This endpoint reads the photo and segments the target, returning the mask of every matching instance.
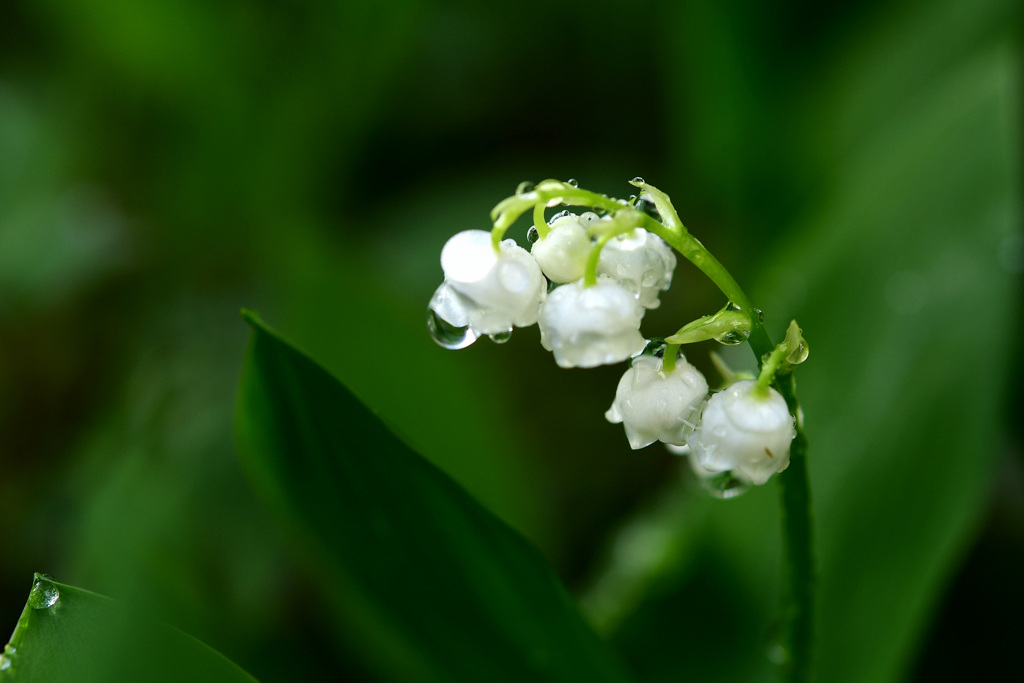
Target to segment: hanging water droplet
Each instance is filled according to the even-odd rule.
[[[802,340],[798,345],[786,358],[786,362],[793,365],[797,365],[805,361],[809,354],[809,349],[807,344]]]
[[[427,316],[427,327],[432,337],[437,344],[447,349],[454,350],[465,348],[477,341],[479,335],[468,327],[457,327],[444,320],[432,309],[428,309]]]
[[[733,345],[740,344],[748,340],[749,334],[749,330],[732,329],[715,337],[715,340],[724,345]]]
[[[528,181],[522,181],[517,187],[515,191],[515,195],[520,195],[528,193],[534,191],[534,184]]]
[[[46,579],[37,574],[36,580],[30,592],[28,603],[30,607],[37,610],[50,608],[59,600],[59,591],[55,585]]]
[[[539,239],[539,232],[535,226],[530,226],[527,232],[527,239],[531,244],[536,243]]]
[[[700,477],[701,486],[712,496],[721,499],[730,499],[739,496],[748,491],[750,487],[750,483],[736,477],[730,472],[725,472],[708,477]]]
[[[633,178],[633,179],[630,184],[637,185],[642,185],[646,184],[643,178],[638,176]]]
[[[503,344],[509,341],[511,338],[513,330],[511,328],[506,331],[492,334],[488,335],[489,339],[493,342],[497,344]]]
[[[578,180],[574,178],[571,178],[566,181],[568,185],[572,186],[573,187],[578,187]]]

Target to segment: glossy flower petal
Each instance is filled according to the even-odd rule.
[[[441,253],[441,263],[446,281],[435,291],[429,307],[445,321],[457,327],[469,326],[476,334],[505,334],[515,326],[528,326],[536,322],[541,304],[546,296],[546,282],[535,259],[511,239],[501,243],[499,252],[494,252],[489,231],[471,230],[458,233],[447,242]]]
[[[586,261],[591,247],[591,241],[584,226],[581,224],[579,216],[566,212],[566,214],[553,220],[550,227],[550,232],[532,245],[531,251],[547,278],[556,283],[567,283],[583,278]]]
[[[614,282],[601,281],[590,287],[582,287],[582,280],[553,289],[541,308],[539,323],[542,346],[554,353],[555,361],[562,367],[590,367],[622,361],[643,350],[646,342],[638,331],[644,310],[630,293]]]
[[[637,228],[633,231],[610,240],[603,248],[598,263],[598,273],[611,277],[636,296],[644,307],[650,309],[656,308],[660,305],[659,296],[660,292],[669,288],[677,261],[674,251],[661,238],[641,228]]]
[[[698,429],[687,438],[696,471],[710,474],[731,471],[733,475],[758,485],[763,484],[773,475],[788,467],[791,442],[795,435],[794,421],[782,396],[772,388],[764,398],[752,392],[755,385],[754,380],[741,380],[712,396],[704,408]]]
[[[681,447],[699,422],[702,403],[708,393],[708,384],[703,375],[683,357],[679,357],[673,370],[666,373],[663,369],[663,359],[653,356],[643,355],[635,358],[619,382],[614,401],[605,418],[614,423],[622,423],[632,449],[638,449],[657,441]]]

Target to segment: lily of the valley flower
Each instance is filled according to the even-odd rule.
[[[674,369],[665,372],[661,357],[643,355],[635,358],[619,382],[614,402],[606,414],[608,422],[622,423],[632,449],[638,449],[657,441],[678,446],[684,445],[687,437],[696,427],[700,417],[702,403],[708,392],[708,384],[703,375],[683,357],[677,358]]]
[[[755,380],[740,380],[712,396],[705,407],[698,428],[687,438],[695,468],[700,472],[711,474],[731,471],[734,476],[758,485],[764,484],[772,475],[781,472],[788,466],[791,443],[795,435],[794,423],[785,401],[777,391],[771,388],[762,396],[755,389]]]
[[[512,240],[503,241],[498,252],[493,249],[490,232],[476,230],[459,232],[447,241],[441,253],[441,264],[446,280],[435,292],[429,306],[441,318],[455,327],[468,327],[478,335],[508,333],[515,326],[528,326],[537,322],[540,306],[546,295],[546,281],[534,258]]]
[[[533,244],[531,251],[547,278],[556,283],[570,283],[583,277],[586,262],[591,246],[591,241],[579,217],[568,212],[552,221],[549,233]]]
[[[588,288],[580,281],[558,287],[551,292],[541,308],[539,323],[541,334],[541,342],[545,349],[553,352],[557,364],[562,367],[589,367],[620,362],[643,350],[645,342],[639,331],[644,310],[630,293],[616,283],[609,280],[602,280]]]
[[[659,296],[660,292],[669,288],[677,261],[674,252],[661,238],[641,228],[637,228],[631,232],[608,241],[602,249],[598,263],[598,273],[611,277],[636,296],[642,305],[649,310],[660,306]]]

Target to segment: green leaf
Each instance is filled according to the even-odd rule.
[[[318,568],[323,581],[325,609],[333,605],[342,616],[350,638],[357,640],[370,662],[391,680],[442,681],[483,681],[564,680],[621,681],[627,678],[617,659],[585,623],[572,599],[533,547],[476,502],[452,480],[405,445],[342,384],[263,325],[252,313],[244,314],[254,330],[242,379],[236,426],[244,464],[260,492],[288,522]],[[486,444],[481,444],[480,457],[487,457]]]
[[[169,626],[137,614],[126,605],[89,591],[58,583],[36,573],[28,600],[10,642],[0,657],[0,680],[4,683],[58,683],[65,681],[80,683],[118,681],[177,681],[231,683],[254,683],[254,679],[220,654],[193,638]]]

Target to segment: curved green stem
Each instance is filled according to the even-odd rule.
[[[680,345],[678,344],[668,344],[665,348],[663,354],[662,372],[668,374],[674,371]]]
[[[534,206],[533,214],[534,226],[538,233],[538,237],[542,239],[548,235],[550,231],[550,226],[548,225],[544,215],[545,206],[541,203],[539,203]]]
[[[769,386],[773,383],[780,364],[788,352],[787,348],[781,344],[773,349],[767,357],[763,358],[761,365],[760,372],[755,384],[754,393],[761,397],[767,397]]]
[[[785,554],[785,588],[783,618],[782,646],[787,655],[778,668],[782,680],[793,683],[806,683],[812,680],[813,617],[815,586],[815,556],[813,542],[813,525],[806,457],[807,442],[802,423],[800,407],[796,395],[793,373],[774,378],[772,384],[784,398],[792,415],[797,416],[796,435],[792,444],[788,470],[778,478],[781,491]],[[771,359],[775,347],[763,324],[760,311],[754,307],[737,282],[725,268],[698,240],[688,233],[672,230],[646,215],[643,227],[659,236],[706,275],[734,303],[751,318],[752,326],[749,341],[760,369],[774,375],[774,370],[764,367]],[[781,358],[774,361],[776,367]]]

